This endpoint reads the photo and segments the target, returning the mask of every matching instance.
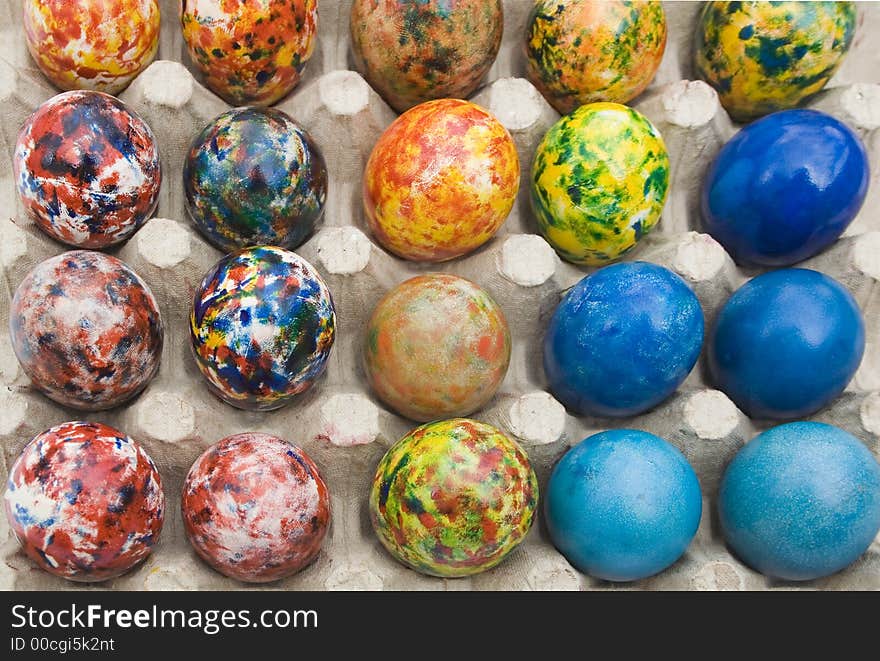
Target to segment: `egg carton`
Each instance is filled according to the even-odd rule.
[[[111,424],[141,442],[160,468],[169,505],[162,537],[145,564],[105,584],[74,584],[40,571],[19,550],[4,517],[0,519],[0,588],[17,590],[266,589],[573,590],[596,589],[880,589],[880,538],[856,564],[829,578],[803,583],[775,582],[747,568],[726,549],[716,520],[715,495],[724,467],[742,445],[771,424],[750,419],[711,384],[702,359],[676,394],[648,413],[627,420],[571,416],[549,393],[541,365],[543,333],[561,294],[591,271],[563,262],[540,236],[528,202],[529,165],[536,145],[559,116],[524,77],[523,31],[530,4],[527,0],[505,0],[505,32],[499,56],[473,101],[493,111],[514,137],[522,166],[522,184],[516,205],[496,237],[474,254],[442,264],[425,265],[400,260],[378,247],[369,234],[361,207],[361,176],[373,144],[396,115],[353,68],[348,35],[349,0],[320,0],[318,44],[299,87],[278,105],[311,132],[325,155],[330,176],[324,223],[297,252],[318,267],[335,297],[339,329],[325,377],[286,408],[266,414],[236,410],[210,395],[189,351],[188,317],[195,286],[221,255],[197,233],[185,215],[181,173],[187,146],[199,130],[229,106],[205,88],[188,57],[177,18],[177,0],[164,0],[159,57],[119,96],[148,122],[158,139],[164,175],[157,214],[126,244],[111,250],[148,282],[159,302],[167,330],[160,373],[135,401],[110,411],[86,414],[59,406],[36,392],[18,366],[7,331],[11,297],[26,273],[40,261],[68,249],[45,236],[26,217],[15,193],[11,163],[17,133],[30,112],[57,92],[40,73],[26,51],[19,0],[0,0],[0,147],[0,207],[10,215],[0,220],[0,467],[4,476],[23,446],[40,431],[67,420],[84,419]],[[379,544],[369,522],[367,499],[375,467],[386,449],[416,424],[386,410],[368,390],[360,365],[360,343],[369,313],[386,290],[426,270],[468,277],[488,290],[505,311],[514,341],[510,369],[496,397],[473,417],[494,424],[519,441],[529,455],[543,488],[558,457],[588,435],[608,428],[638,428],[657,434],[681,449],[697,471],[705,497],[701,527],[684,557],[658,576],[628,584],[607,583],[579,573],[554,548],[540,517],[523,544],[495,569],[469,578],[447,579],[425,577],[398,564]],[[269,585],[251,586],[223,577],[204,564],[188,546],[179,513],[180,489],[189,466],[203,450],[224,436],[244,431],[269,432],[302,446],[316,461],[330,488],[334,521],[318,560],[297,575]],[[695,289],[709,324],[730,294],[757,271],[739,269],[721,246],[700,230],[698,196],[702,178],[717,151],[737,130],[706,83],[692,80],[693,39],[699,3],[666,2],[669,42],[654,83],[632,104],[652,120],[664,136],[671,158],[670,193],[660,223],[626,259],[652,261],[676,271]],[[826,90],[809,104],[848,123],[864,140],[871,158],[872,183],[862,212],[835,245],[802,265],[834,276],[853,293],[865,316],[868,343],[861,367],[844,394],[813,418],[845,428],[880,455],[880,51],[870,37],[880,33],[880,3],[860,3],[858,31],[848,57]]]

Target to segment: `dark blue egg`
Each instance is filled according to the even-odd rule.
[[[737,263],[770,266],[791,265],[818,253],[836,240],[855,217],[864,202],[869,184],[869,166],[865,148],[858,136],[842,122],[822,112],[799,109],[774,113],[745,127],[722,148],[704,180],[702,194],[703,228],[723,245]]]
[[[704,326],[702,309],[694,293],[680,277],[663,267],[645,261],[609,265],[583,279],[569,291],[556,309],[544,339],[544,367],[552,393],[571,410],[579,414],[622,417],[634,415],[653,407],[673,393],[692,369],[699,355],[703,339]]]
[[[554,544],[578,570],[602,579],[616,581],[631,581],[650,576],[670,566],[684,553],[699,527],[702,509],[701,491],[697,477],[687,460],[677,449],[662,439],[647,432],[623,429],[603,432],[585,439],[562,458],[552,472],[545,495],[546,522]]]
[[[756,277],[734,293],[719,314],[709,342],[708,353],[709,366],[717,385],[748,415],[755,418],[788,419],[809,415],[822,408],[842,392],[858,368],[864,351],[865,331],[861,313],[854,299],[837,281],[819,272],[803,269],[783,269]]]
[[[741,449],[726,470],[719,490],[719,514],[723,534],[733,551],[746,563],[766,575],[788,580],[806,580],[827,576],[854,562],[869,546],[880,529],[880,467],[870,451],[854,436],[834,426],[813,422],[795,422],[778,426],[759,435]]]

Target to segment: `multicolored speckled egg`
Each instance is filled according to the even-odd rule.
[[[421,102],[442,98],[465,98],[475,90],[491,66],[499,50],[503,29],[503,13],[501,0],[354,0],[350,20],[352,44],[356,67],[391,106],[401,112]]]
[[[191,343],[197,365],[214,393],[224,401],[239,408],[254,410],[272,410],[287,404],[295,395],[307,390],[324,371],[334,342],[336,317],[330,292],[313,266],[297,255],[277,247],[263,246],[240,250],[225,256],[207,273],[195,294],[191,318]]]
[[[854,2],[790,2],[707,2],[702,11],[697,31],[696,52],[697,73],[717,90],[723,106],[734,119],[744,121],[779,110],[793,108],[823,88],[838,68],[852,41],[856,26],[856,7]]]
[[[596,103],[583,106],[558,121],[547,133],[537,148],[532,167],[531,198],[540,232],[564,259],[579,264],[599,265],[615,260],[632,249],[641,237],[649,232],[659,220],[668,190],[670,162],[662,137],[648,119],[634,109],[614,103]]]
[[[163,326],[156,300],[145,282],[124,263],[114,257],[91,251],[71,251],[48,259],[37,265],[22,281],[15,293],[10,310],[10,327],[12,347],[24,371],[38,389],[51,399],[65,406],[83,410],[103,410],[122,404],[137,395],[158,371],[163,345]]]
[[[511,342],[509,330],[502,310],[482,288],[470,281],[453,275],[427,274],[407,280],[388,293],[377,305],[367,325],[363,353],[366,376],[374,392],[398,413],[419,421],[467,415],[482,407],[491,399],[504,377],[510,360]]]
[[[210,242],[225,252],[252,245],[272,245],[295,249],[311,233],[323,213],[327,190],[327,169],[322,154],[307,132],[283,112],[273,109],[249,107],[234,109],[223,113],[202,130],[193,142],[184,166],[184,188],[187,211],[197,227]]]
[[[19,197],[29,217],[46,233],[59,241],[81,248],[105,248],[126,240],[140,228],[152,214],[158,201],[161,177],[158,147],[150,127],[135,113],[114,97],[94,91],[72,91],[55,96],[44,103],[29,117],[19,134],[13,158],[13,169]]]
[[[301,450],[274,436],[260,433],[242,433],[225,438],[204,452],[193,464],[184,482],[181,506],[186,535],[199,556],[224,575],[241,581],[257,583],[277,580],[298,572],[317,557],[330,523],[330,500],[327,488],[312,460]]]
[[[519,184],[519,161],[512,137],[494,116],[479,106],[462,100],[442,99],[421,104],[409,110],[392,123],[376,144],[368,161],[364,177],[364,207],[369,226],[377,240],[391,252],[406,259],[439,262],[469,253],[488,241],[502,225],[514,204]]]
[[[165,500],[158,469],[142,447],[123,433],[104,424],[88,422],[66,422],[37,435],[24,449],[11,468],[4,497],[6,514],[11,528],[25,553],[44,570],[70,580],[87,582],[107,580],[121,575],[148,556],[162,529],[165,511]]]
[[[303,68],[312,55],[317,31],[317,0],[192,0],[182,2],[180,15],[184,39],[194,62],[203,73],[208,87],[232,105],[272,105],[291,91],[299,82]]]
[[[641,93],[655,76],[665,50],[667,29],[664,11],[659,1],[639,2],[606,0],[538,0],[527,21],[525,39],[528,78],[561,114],[567,114],[580,105],[602,101],[626,103]]]
[[[531,526],[538,501],[538,482],[527,457],[520,447],[492,426],[469,419],[460,418],[429,423],[410,432],[391,448],[379,463],[370,495],[370,514],[374,529],[380,541],[395,558],[421,573],[442,577],[458,577],[476,574],[496,566],[522,541]]]
[[[156,0],[23,0],[23,24],[28,48],[37,65],[52,83],[64,90],[87,89],[116,94],[123,90],[134,78],[151,63],[158,49],[160,28],[160,10]]]

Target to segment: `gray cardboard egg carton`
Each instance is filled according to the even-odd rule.
[[[186,55],[173,0],[164,0],[159,58],[120,96],[150,124],[159,141],[164,177],[157,216],[115,253],[150,283],[167,326],[160,374],[134,402],[111,411],[88,415],[58,406],[36,392],[18,366],[7,335],[9,303],[17,285],[37,262],[67,249],[44,236],[24,215],[13,186],[11,156],[20,126],[38,105],[56,93],[26,53],[18,0],[0,0],[0,290],[0,469],[4,476],[23,446],[36,434],[63,421],[83,418],[111,424],[143,443],[161,470],[169,505],[161,540],[146,563],[113,582],[87,585],[70,583],[40,571],[20,552],[4,518],[0,516],[0,589],[257,589],[221,576],[199,560],[186,542],[179,513],[179,491],[188,467],[204,449],[226,435],[248,430],[273,433],[303,447],[318,463],[332,494],[333,524],[318,561],[297,575],[259,589],[423,589],[427,590],[510,589],[880,589],[880,539],[857,564],[832,577],[804,584],[773,582],[745,567],[723,546],[714,512],[714,494],[726,463],[742,445],[769,424],[750,420],[710,384],[702,360],[677,393],[654,411],[628,420],[572,417],[548,394],[541,365],[542,339],[547,320],[563,292],[589,272],[561,261],[539,235],[528,204],[528,175],[533,149],[558,116],[526,80],[520,45],[529,1],[505,0],[505,35],[498,58],[474,101],[492,110],[514,135],[522,165],[522,186],[515,208],[496,237],[475,254],[440,265],[422,265],[393,258],[369,238],[360,203],[362,171],[374,142],[396,115],[352,68],[348,35],[348,0],[320,0],[318,44],[299,88],[278,106],[304,125],[322,147],[331,177],[323,226],[296,251],[318,267],[334,295],[339,322],[337,339],[325,378],[287,407],[272,413],[249,413],[224,405],[207,391],[188,350],[188,314],[194,288],[221,254],[202,239],[185,217],[181,177],[184,154],[195,133],[229,106],[203,87]],[[577,573],[553,547],[540,519],[522,545],[494,570],[469,578],[446,580],[421,576],[394,561],[375,539],[368,519],[367,494],[379,457],[414,424],[388,411],[368,392],[359,361],[361,334],[371,309],[388,289],[417,273],[436,269],[470,278],[486,288],[506,312],[514,340],[510,371],[493,402],[473,416],[501,427],[526,448],[543,487],[557,458],[584,437],[610,427],[633,427],[653,432],[681,448],[698,472],[705,498],[702,526],[685,556],[665,573],[631,584],[609,584]],[[666,4],[669,39],[660,71],[648,91],[634,103],[662,132],[671,155],[671,192],[660,224],[627,259],[649,260],[670,267],[694,287],[710,323],[729,294],[755,273],[739,269],[715,241],[699,231],[698,193],[703,174],[719,148],[736,130],[709,87],[691,80],[692,41],[699,4],[670,2]],[[845,393],[814,419],[840,425],[880,454],[880,68],[880,4],[860,3],[858,32],[848,58],[827,89],[811,105],[845,120],[864,139],[871,157],[872,181],[865,207],[838,244],[804,264],[839,279],[854,294],[865,315],[868,345],[861,368]]]

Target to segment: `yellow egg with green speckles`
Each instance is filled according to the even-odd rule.
[[[578,264],[599,265],[613,261],[632,249],[640,239],[657,224],[666,198],[669,181],[669,158],[661,135],[648,119],[634,109],[615,103],[595,103],[582,106],[556,123],[546,134],[537,149],[531,172],[531,200],[541,233],[564,259]]]
[[[795,107],[822,89],[838,68],[852,41],[856,25],[856,7],[854,2],[792,2],[708,2],[702,10],[697,31],[696,66],[698,74],[716,89],[723,105],[735,120],[746,121],[776,111]]]

